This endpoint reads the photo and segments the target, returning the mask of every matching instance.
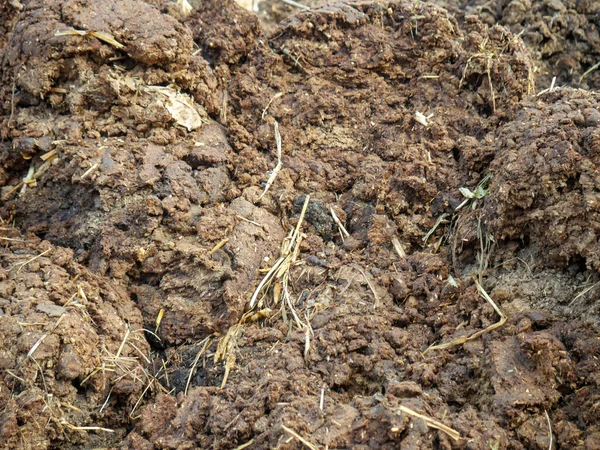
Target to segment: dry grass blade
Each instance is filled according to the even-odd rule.
[[[334,210],[330,206],[330,212],[334,221],[338,227],[342,240],[350,236],[350,234],[346,229],[339,218],[336,214]]]
[[[45,153],[40,156],[40,159],[43,161],[47,161],[47,160],[55,157],[56,155],[57,157],[57,152],[56,150],[52,150],[50,151]]]
[[[26,380],[18,376],[8,369],[5,369],[6,374],[7,373],[16,379],[23,383],[26,383]]]
[[[35,256],[30,259],[23,262],[16,264],[20,267],[17,269],[17,273],[19,273],[23,268],[24,267],[30,263],[43,256],[50,252],[53,249],[47,249],[47,250]]]
[[[82,180],[88,176],[90,174],[96,170],[99,166],[99,164],[97,163],[95,163],[81,175],[80,179]]]
[[[444,213],[440,216],[439,216],[435,224],[434,225],[422,239],[423,241],[423,245],[426,245],[428,240],[431,236],[441,224],[444,224],[449,222],[445,219],[450,215],[448,213]]]
[[[414,120],[426,127],[429,127],[430,123],[429,124],[428,120],[433,117],[433,113],[426,116],[422,113],[418,111],[414,113]]]
[[[225,373],[220,387],[222,390],[225,386],[227,382],[230,371],[235,367],[236,357],[234,353],[230,353],[227,357],[227,360],[225,366]]]
[[[63,419],[60,423],[69,429],[76,431],[102,431],[112,433],[116,432],[115,431],[111,429],[101,427],[93,426],[75,426],[71,424],[64,420]]]
[[[33,353],[36,351],[39,346],[48,335],[49,334],[43,334],[33,346],[32,346],[27,355],[28,358],[32,357]]]
[[[590,286],[589,286],[583,290],[576,296],[573,299],[569,304],[568,306],[570,307],[571,306],[580,298],[584,296],[589,292],[595,288],[600,284],[600,281],[599,281]]]
[[[273,170],[265,186],[264,190],[260,196],[258,200],[262,199],[275,180],[278,174],[282,167],[282,160],[281,162],[282,154],[282,141],[279,129],[278,121],[274,121],[274,132],[276,143],[277,159],[278,161],[276,166]]]
[[[224,246],[229,240],[229,238],[225,238],[222,240],[213,247],[208,253],[208,255],[212,255],[213,254]]]
[[[177,6],[179,6],[181,11],[183,15],[187,17],[189,15],[190,15],[193,10],[193,8],[187,0],[177,0]]]
[[[585,77],[595,70],[599,68],[600,68],[600,60],[599,62],[591,67],[585,72],[582,74],[579,80],[579,84],[581,84],[581,83]]]
[[[395,236],[391,240],[393,246],[400,259],[403,260],[406,258],[406,253],[404,249],[399,241]]]
[[[261,118],[264,120],[266,114],[271,105],[274,100],[283,96],[283,92],[279,92],[273,96],[269,101],[263,110]]]
[[[429,427],[440,430],[456,441],[460,440],[460,436],[459,432],[445,425],[437,420],[419,413],[413,410],[402,405],[400,405],[399,410],[404,413],[413,417],[416,417],[424,420]]]
[[[237,340],[242,331],[243,325],[250,316],[255,313],[252,311],[247,311],[236,324],[230,327],[226,335],[221,338],[218,342],[214,357],[215,364],[221,360],[225,360],[225,373],[221,385],[221,390],[225,387],[230,371],[234,368],[237,359],[236,354]]]
[[[301,241],[301,235],[300,231],[310,199],[310,195],[307,195],[296,227],[284,240],[281,247],[280,256],[264,277],[259,284],[252,297],[249,305],[251,309],[257,305],[259,297],[268,286],[277,279],[283,280],[287,275],[289,271],[290,265],[294,262],[299,250],[299,245]]]
[[[155,379],[151,379],[134,405],[129,415],[130,418],[133,419],[137,418],[134,414],[144,397],[147,392],[151,387]]]
[[[379,307],[380,303],[380,300],[378,295],[374,287],[370,281],[367,275],[361,267],[357,265],[353,266],[362,274],[367,284],[374,296],[375,301],[374,306],[375,308]]]
[[[310,8],[310,7],[301,3],[297,2],[293,0],[281,0],[282,2],[295,7],[305,10],[309,10]]]
[[[214,357],[215,363],[225,359],[225,372],[221,387],[224,388],[231,370],[235,367],[236,359],[235,353],[237,340],[241,333],[245,323],[252,321],[255,317],[259,319],[264,311],[271,312],[271,308],[263,303],[270,303],[272,307],[279,306],[283,317],[286,321],[287,313],[291,314],[299,329],[308,329],[307,342],[310,342],[310,324],[301,319],[295,308],[294,302],[289,290],[289,270],[296,262],[303,235],[301,229],[310,199],[310,195],[307,195],[296,227],[284,239],[282,243],[279,257],[259,283],[252,296],[249,303],[249,309],[236,324],[230,327],[226,335],[219,340]],[[268,293],[272,291],[272,301],[267,299]],[[256,312],[256,307],[265,308]],[[305,347],[305,352],[309,351]]]
[[[47,155],[47,159],[40,166],[36,171],[32,163],[30,167],[28,172],[22,181],[20,182],[1,198],[3,201],[8,199],[12,194],[21,189],[20,196],[25,192],[25,188],[28,186],[32,187],[36,185],[36,180],[43,174],[50,169],[50,167],[60,161],[56,153],[49,152]]]
[[[108,33],[100,31],[80,30],[72,29],[68,29],[70,30],[58,31],[53,35],[58,36],[69,36],[69,35],[94,37],[104,42],[109,44],[118,49],[123,49],[125,46],[117,41],[113,36]]]
[[[500,320],[492,325],[469,336],[463,336],[455,339],[448,343],[430,346],[422,353],[424,358],[431,350],[440,350],[460,345],[478,338],[482,335],[503,326],[507,319],[505,315],[482,287],[477,280],[474,280],[478,291],[481,297],[491,304],[495,311],[500,316]]]
[[[158,314],[155,322],[156,324],[155,330],[152,334],[160,340],[156,334],[157,333],[163,318],[165,312],[164,308],[161,308]]]
[[[130,329],[128,327],[118,350],[116,354],[116,358],[119,358],[124,347],[126,343],[130,333]]]
[[[234,450],[242,450],[247,448],[251,445],[253,444],[254,440],[255,439],[251,439],[251,440],[235,448]]]
[[[553,446],[553,435],[551,421],[548,413],[547,410],[544,410],[548,425],[549,429],[549,445],[548,449],[551,450],[552,450]]]
[[[101,414],[108,404],[112,393],[112,388],[110,389],[105,401],[99,410],[98,413]]]
[[[312,450],[318,450],[318,447],[314,444],[311,443],[302,437],[297,433],[293,430],[289,428],[284,425],[282,425],[282,429],[288,433],[308,448]]]
[[[212,341],[210,336],[199,343],[202,345],[195,358],[191,367],[184,392],[186,396],[195,370],[198,362],[201,356],[206,352],[207,348],[211,345]]]
[[[496,110],[496,102],[494,90],[492,82],[491,73],[491,67],[493,55],[489,54],[488,53],[487,68],[487,73],[490,91],[492,101],[493,111],[495,114]]]
[[[556,76],[555,75],[552,79],[550,87],[548,88],[543,89],[543,90],[536,94],[536,97],[552,91],[555,89],[556,80]]]

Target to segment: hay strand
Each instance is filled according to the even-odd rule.
[[[282,141],[281,136],[279,130],[279,125],[276,120],[274,123],[274,132],[276,143],[277,160],[277,164],[273,170],[265,186],[264,190],[257,200],[261,200],[269,189],[275,180],[278,174],[282,167],[282,160],[281,162],[282,154]]]
[[[407,407],[400,405],[399,408],[400,411],[410,416],[418,418],[424,420],[428,427],[432,428],[437,429],[445,433],[454,440],[457,441],[461,438],[459,432],[445,425],[439,421],[428,416],[419,413]]]

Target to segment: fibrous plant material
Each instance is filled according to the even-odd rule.
[[[278,121],[274,121],[274,132],[276,144],[277,160],[276,167],[272,171],[270,176],[266,183],[264,190],[260,196],[259,195],[259,200],[262,199],[273,183],[282,167],[282,160],[281,162],[282,154],[282,141],[279,129]]]
[[[269,270],[259,284],[252,297],[249,304],[250,308],[268,306],[267,303],[272,303],[273,307],[278,306],[282,300],[281,305],[282,309],[288,308],[298,325],[302,328],[304,324],[296,312],[289,290],[289,271],[292,265],[296,262],[299,251],[299,248],[303,235],[300,230],[303,222],[310,199],[310,195],[307,195],[299,218],[296,226],[284,240],[281,247],[280,256]],[[273,286],[273,300],[271,302],[266,299],[267,294],[271,286]]]
[[[282,429],[288,433],[294,438],[298,440],[300,442],[305,446],[311,450],[318,450],[318,447],[302,437],[298,433],[282,424]]]
[[[86,30],[68,29],[70,30],[57,31],[54,36],[86,36],[93,37],[109,44],[118,49],[123,49],[125,46],[117,41],[113,36],[108,33],[100,31]]]
[[[410,416],[419,418],[424,420],[428,427],[434,428],[439,430],[445,433],[457,442],[460,438],[459,432],[445,425],[439,421],[428,416],[419,413],[407,407],[400,405],[399,407],[399,411]]]
[[[343,242],[345,237],[346,238],[350,236],[350,234],[346,229],[339,218],[336,214],[333,208],[330,208],[330,212],[334,221],[338,227],[342,240]]]
[[[423,356],[426,356],[431,350],[441,350],[460,345],[478,338],[482,335],[503,326],[507,319],[506,315],[504,314],[483,288],[476,279],[474,281],[480,296],[486,300],[494,309],[500,317],[500,320],[492,325],[469,336],[462,336],[447,343],[431,346],[423,352]]]
[[[145,89],[150,92],[157,92],[166,98],[164,106],[169,112],[174,120],[177,124],[186,128],[188,132],[192,131],[200,127],[205,123],[208,123],[205,111],[198,105],[194,101],[191,97],[186,94],[181,93],[170,87],[156,86],[149,86]]]
[[[306,346],[310,346],[310,336],[312,332],[307,315],[303,320],[297,311],[289,287],[289,270],[296,263],[300,245],[303,236],[301,229],[310,199],[310,195],[307,195],[296,227],[284,239],[281,247],[280,256],[268,271],[255,290],[249,303],[249,309],[235,325],[231,326],[226,334],[218,342],[214,359],[215,363],[225,359],[225,374],[220,388],[225,386],[229,373],[235,366],[236,358],[235,354],[237,342],[245,323],[252,321],[255,317],[260,318],[265,310],[268,317],[273,309],[279,307],[283,319],[287,322],[287,315],[291,313],[292,319],[291,323],[295,323],[298,328],[306,330]],[[272,299],[268,298],[269,291],[272,293]],[[305,347],[305,356],[308,351]]]

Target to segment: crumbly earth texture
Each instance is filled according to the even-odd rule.
[[[312,10],[258,1],[255,15],[230,0],[178,1],[0,0],[0,263],[0,446],[9,449],[170,449],[313,448],[500,449],[600,449],[600,97],[593,92],[562,87],[538,95],[547,80],[538,67],[572,56],[574,69],[561,72],[559,81],[570,83],[592,66],[598,51],[594,2],[543,2],[517,15],[518,2],[495,2],[487,8],[448,2],[450,12],[431,2],[353,1],[312,4]],[[549,9],[556,12],[549,30],[563,30],[552,49],[535,37]],[[597,74],[592,70],[581,85],[594,86]]]
[[[569,85],[598,90],[600,86],[600,73],[597,69],[600,61],[600,3],[594,0],[477,0],[473,1],[461,0],[432,0],[432,2],[445,7],[460,21],[469,16],[475,16],[488,25],[500,24],[505,26],[515,33],[521,35],[536,62],[538,84],[548,88],[552,84],[552,79],[556,76],[556,85]]]
[[[57,448],[77,446],[90,447],[107,441],[94,430],[103,427],[116,445],[127,432],[126,417],[132,412],[143,391],[151,381],[145,362],[149,346],[143,335],[142,315],[124,288],[103,277],[96,275],[73,261],[73,250],[55,246],[32,235],[20,235],[16,229],[2,227],[3,250],[0,254],[0,367],[0,402],[2,406],[0,433],[3,448]]]

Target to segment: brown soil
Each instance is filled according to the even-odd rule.
[[[113,429],[116,433],[108,435],[115,444],[128,432],[122,418],[129,416],[149,381],[144,375],[144,364],[140,362],[148,354],[149,346],[143,335],[141,314],[124,288],[105,278],[94,274],[73,260],[73,250],[55,246],[32,235],[20,236],[16,229],[4,227],[2,237],[4,248],[0,256],[0,364],[2,371],[0,381],[0,400],[2,407],[0,434],[4,448],[61,448],[79,445],[88,447],[107,442],[104,436],[84,430],[72,430],[77,426],[89,426]]]
[[[600,449],[600,258],[600,95],[564,87],[537,95],[553,72],[537,72],[535,66],[560,67],[559,83],[574,83],[600,54],[593,2],[539,4],[517,15],[518,3],[487,5],[448,3],[451,13],[431,3],[395,1],[316,4],[308,12],[269,1],[258,3],[258,16],[228,0],[192,1],[190,13],[175,1],[0,1],[0,219],[0,440],[5,448],[131,448],[135,449],[250,448],[563,449]],[[252,310],[249,300],[299,221],[303,236],[289,270],[289,287],[298,319],[294,321],[281,284],[273,283]],[[548,8],[557,8],[555,48],[535,37]],[[498,322],[499,316],[477,288],[478,282],[508,317],[505,324],[472,340],[466,338]],[[458,440],[400,408],[409,408],[457,431]],[[277,163],[276,128],[282,139],[281,169],[272,184],[266,183]],[[599,70],[586,76],[583,85],[595,86]],[[431,345],[451,342],[457,345],[424,353]],[[333,210],[349,234],[334,222]]]
[[[549,87],[553,77],[557,77],[556,85],[568,85],[593,89],[600,89],[600,71],[596,70],[586,75],[586,71],[600,63],[600,2],[593,0],[544,0],[540,1],[530,0],[429,0],[447,8],[459,20],[463,20],[472,14],[488,25],[502,24],[514,33],[520,34],[536,62],[539,86]]]

